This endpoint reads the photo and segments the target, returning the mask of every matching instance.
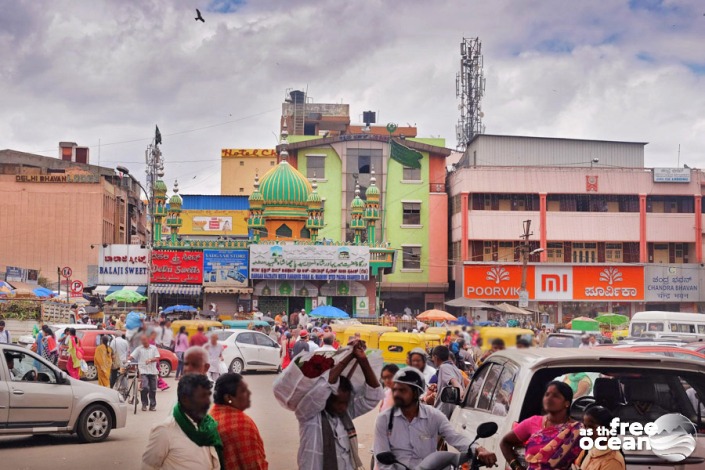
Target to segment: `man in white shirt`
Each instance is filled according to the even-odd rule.
[[[109,346],[115,353],[115,358],[118,362],[117,367],[111,370],[110,382],[110,386],[112,389],[117,379],[120,368],[124,367],[127,362],[129,353],[129,342],[124,338],[124,334],[119,336],[114,336]]]
[[[352,420],[374,409],[383,397],[382,388],[368,360],[362,343],[356,341],[353,345],[353,352],[331,369],[327,381],[325,376],[319,377],[319,381],[298,403],[295,412],[299,425],[300,444],[297,461],[299,470],[324,470],[336,467],[340,470],[356,469],[362,466],[359,455],[356,434]],[[352,360],[356,360],[364,374],[366,383],[356,394],[349,379],[340,375]]]
[[[222,452],[222,442],[217,432],[217,423],[207,414],[211,404],[211,383],[205,375],[187,374],[180,378],[177,391],[178,401],[173,412],[166,421],[155,426],[151,431],[146,449],[142,457],[142,470],[221,470],[219,452]]]
[[[299,326],[302,328],[307,328],[307,327],[309,320],[308,315],[307,315],[305,310],[303,308],[299,316]]]
[[[421,348],[413,348],[408,354],[407,366],[408,365],[415,368],[423,373],[426,384],[430,383],[431,378],[436,374],[436,369],[428,363],[428,356],[425,350]]]
[[[157,343],[159,347],[166,349],[173,350],[173,341],[174,335],[173,331],[171,327],[171,322],[167,320],[160,323],[162,333],[157,335]]]
[[[139,371],[141,378],[141,389],[142,411],[146,411],[149,403],[149,411],[156,411],[156,399],[157,381],[158,373],[157,364],[159,360],[159,352],[157,348],[149,343],[149,339],[147,335],[142,335],[141,339],[141,345],[130,354],[129,359],[137,362]]]
[[[7,344],[11,344],[11,337],[10,333],[5,327],[5,322],[4,320],[0,320],[0,343]]]
[[[321,351],[336,351],[336,350],[333,345],[334,343],[335,338],[334,334],[330,333],[324,333],[322,340],[322,346],[316,350]]]

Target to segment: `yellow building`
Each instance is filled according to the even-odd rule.
[[[221,195],[238,195],[249,196],[253,190],[253,182],[257,173],[261,176],[275,166],[277,161],[276,149],[221,149]]]

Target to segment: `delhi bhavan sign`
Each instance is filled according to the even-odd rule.
[[[95,174],[82,174],[57,174],[35,175],[16,175],[16,182],[21,183],[100,183],[100,176]]]
[[[203,253],[199,251],[177,251],[155,250],[152,252],[151,279],[151,283],[182,284],[202,284],[203,280]]]
[[[255,279],[329,280],[369,280],[369,247],[351,246],[293,245],[250,245],[250,278]]]

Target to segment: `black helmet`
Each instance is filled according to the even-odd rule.
[[[392,382],[406,384],[419,389],[420,393],[425,393],[426,383],[423,373],[417,369],[413,367],[405,367],[407,368],[400,369],[395,375]]]

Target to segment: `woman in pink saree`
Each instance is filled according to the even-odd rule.
[[[73,378],[80,379],[80,363],[83,358],[83,349],[81,348],[80,341],[76,335],[76,330],[70,327],[67,339],[68,351],[69,356],[66,363],[67,373]]]
[[[570,408],[573,397],[573,392],[569,385],[558,381],[549,382],[543,397],[543,408],[547,414],[533,416],[517,424],[512,431],[505,435],[500,443],[500,449],[512,470],[568,470],[581,452],[579,444],[581,423],[570,418]],[[515,449],[525,447],[525,462],[520,461]]]

